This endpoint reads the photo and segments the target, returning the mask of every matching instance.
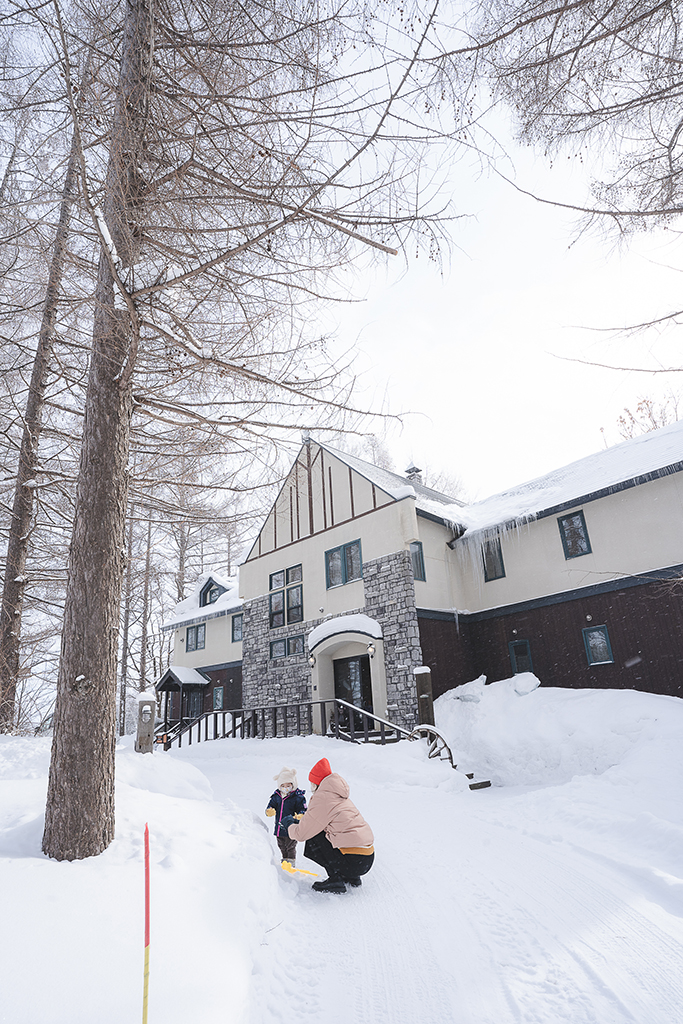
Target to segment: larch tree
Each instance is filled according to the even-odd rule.
[[[611,221],[623,233],[677,220],[683,210],[683,122],[679,111],[683,71],[683,24],[681,11],[675,4],[638,0],[571,0],[559,4],[546,0],[529,4],[520,0],[494,0],[485,4],[475,3],[467,10],[467,41],[440,59],[471,68],[472,83],[485,84],[513,110],[520,139],[550,155],[562,149],[579,157],[592,151],[600,156],[602,167],[593,183],[593,200],[582,207],[566,205],[591,218]]]
[[[419,171],[428,144],[446,142],[462,125],[438,120],[447,84],[445,75],[423,81],[421,59],[435,50],[437,3],[407,6],[387,1],[372,8],[354,0],[278,0],[246,5],[230,0],[124,0],[114,8],[85,0],[64,8],[30,1],[22,5],[60,63],[76,140],[82,210],[89,214],[99,253],[92,302],[92,336],[65,605],[43,851],[56,859],[78,859],[102,852],[114,836],[114,761],[116,674],[120,597],[126,569],[125,523],[132,430],[193,423],[222,440],[234,472],[269,463],[277,437],[335,416],[353,415],[350,380],[329,362],[319,336],[309,325],[315,303],[345,295],[344,270],[374,255],[395,254],[409,242],[437,249],[441,230],[433,172],[423,187]],[[85,61],[84,38],[97,38],[97,69],[87,118],[80,110],[72,69]]]

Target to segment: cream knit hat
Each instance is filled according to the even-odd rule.
[[[296,770],[291,768],[283,767],[278,775],[274,776],[274,780],[278,783],[278,786],[288,783],[292,783],[293,789],[298,789]]]

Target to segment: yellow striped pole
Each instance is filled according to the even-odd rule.
[[[145,884],[145,935],[144,968],[143,1007],[142,1024],[147,1024],[148,1016],[149,959],[150,931],[150,884],[149,861],[149,831],[148,824],[145,825],[144,842]]]

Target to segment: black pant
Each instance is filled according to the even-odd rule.
[[[368,855],[360,854],[345,854],[332,846],[323,831],[310,839],[306,841],[304,851],[306,857],[325,868],[330,879],[343,881],[360,877],[368,872],[374,863],[374,853]]]

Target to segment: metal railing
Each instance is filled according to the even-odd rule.
[[[410,731],[374,714],[338,698],[333,699],[206,712],[187,724],[177,724],[157,729],[157,739],[168,750],[176,741],[178,746],[222,738],[272,738],[313,734],[315,709],[320,733],[353,742],[377,742],[383,745],[404,738],[410,738]]]
[[[446,738],[437,727],[430,725],[419,725],[409,730],[339,698],[287,704],[206,712],[188,724],[176,724],[176,732],[161,729],[156,736],[167,751],[175,741],[180,749],[184,741],[188,744],[228,738],[273,738],[314,734],[314,708],[318,709],[318,722],[321,734],[358,744],[372,742],[382,744],[403,740],[427,739],[428,757],[448,761],[453,769],[458,770]],[[464,772],[468,779],[470,790],[488,788],[491,781],[474,781],[474,773]]]

